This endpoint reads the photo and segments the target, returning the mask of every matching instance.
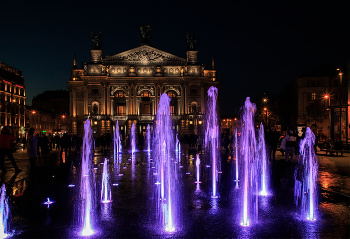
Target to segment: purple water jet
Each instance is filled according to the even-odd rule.
[[[101,191],[101,202],[104,203],[108,203],[112,201],[111,194],[111,190],[109,177],[108,168],[108,162],[107,158],[105,158],[103,166],[102,184]]]
[[[268,160],[266,152],[265,137],[264,131],[264,127],[262,123],[261,122],[259,133],[259,142],[258,151],[260,167],[259,166],[261,178],[261,190],[259,194],[263,196],[267,196],[268,194],[268,163],[267,159]]]
[[[87,119],[84,125],[84,136],[83,143],[81,171],[80,186],[81,215],[82,224],[83,227],[81,233],[82,236],[88,236],[94,234],[93,227],[93,213],[95,201],[94,200],[94,188],[95,182],[94,184],[93,167],[93,152],[92,148],[94,144],[92,130],[90,125],[90,121],[91,120]]]
[[[135,129],[135,125],[136,124],[132,123],[131,132],[131,146],[132,154],[133,156],[136,150],[136,140]]]
[[[295,174],[297,178],[295,182],[295,201],[298,207],[298,202],[300,198],[301,204],[301,214],[306,216],[306,219],[312,221],[316,220],[315,214],[317,205],[317,182],[318,164],[318,160],[314,148],[315,140],[315,136],[309,127],[307,127],[304,139],[302,139],[299,146],[300,150],[301,160]]]
[[[241,226],[249,226],[253,221],[257,220],[258,214],[258,182],[257,171],[258,167],[257,162],[258,162],[256,154],[256,140],[254,122],[254,117],[256,109],[255,104],[252,104],[249,97],[247,97],[243,111],[243,117],[241,135],[241,145],[239,157],[241,160],[241,165],[243,165],[239,167],[243,170],[243,175],[240,180],[242,181],[243,185],[243,200],[242,215]]]
[[[160,199],[162,203],[163,220],[163,225],[165,230],[169,232],[175,231],[175,225],[173,216],[173,197],[172,193],[176,191],[175,178],[175,169],[173,161],[175,155],[174,148],[174,140],[173,136],[171,120],[170,115],[170,99],[166,93],[161,95],[158,107],[154,141],[155,145],[154,158],[156,162],[158,173],[157,172],[158,181],[160,181],[161,192],[160,193]]]
[[[7,222],[9,214],[8,200],[6,196],[6,189],[5,184],[2,184],[1,190],[0,203],[0,238],[5,238],[8,236],[7,227]]]
[[[236,179],[235,180],[236,184],[236,188],[240,187],[238,186],[239,178],[239,168],[238,164],[239,166],[238,157],[238,140],[237,127],[234,131],[235,137],[235,159],[236,173],[235,171],[236,175]]]
[[[217,100],[218,92],[217,87],[211,86],[208,91],[208,99],[206,113],[206,124],[205,145],[206,149],[210,154],[212,167],[212,198],[217,198],[217,186],[218,176],[217,172],[220,171],[220,161],[218,160],[219,140],[219,132],[217,106]]]
[[[150,150],[151,146],[151,135],[150,126],[148,123],[146,131],[147,143],[147,148],[149,154],[151,150],[151,148]]]
[[[121,140],[119,129],[119,125],[118,120],[116,122],[114,134],[114,159],[116,159],[118,154],[121,153],[122,149]]]

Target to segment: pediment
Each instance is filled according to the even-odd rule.
[[[106,57],[103,61],[108,64],[118,64],[122,65],[126,64],[143,65],[181,65],[186,64],[186,59],[177,56],[158,49],[147,45],[144,45],[137,47],[121,53]]]

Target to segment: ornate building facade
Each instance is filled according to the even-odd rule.
[[[213,61],[211,70],[207,70],[197,60],[197,52],[193,46],[188,48],[186,59],[155,48],[144,41],[141,46],[110,56],[104,57],[99,42],[91,52],[91,62],[83,64],[83,69],[78,69],[75,58],[69,82],[70,100],[71,133],[83,135],[83,123],[87,118],[91,119],[94,133],[99,135],[108,132],[112,132],[114,124],[118,120],[121,132],[125,135],[129,133],[131,125],[135,122],[139,135],[146,130],[148,124],[153,125],[158,106],[160,95],[166,93],[170,98],[170,109],[173,122],[173,127],[180,134],[188,134],[197,133],[203,124],[207,91],[212,85],[219,87]]]
[[[25,93],[25,89],[24,80],[22,76],[22,72],[15,68],[4,63],[0,62],[0,117],[1,127],[7,126],[11,127],[15,136],[19,137],[23,137],[25,133],[25,100],[26,98]]]

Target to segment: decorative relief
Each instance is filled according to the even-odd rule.
[[[175,91],[179,97],[180,95],[181,97],[181,86],[165,85],[167,86],[163,86],[163,92],[165,92],[165,93],[169,91]]]
[[[143,90],[144,91],[149,91],[153,97],[155,95],[154,86],[148,85],[140,85],[142,86],[137,86],[136,90],[137,92],[137,96],[140,96]]]
[[[121,91],[125,92],[126,96],[129,96],[129,88],[126,84],[125,86],[117,86],[111,87],[111,89],[110,93],[112,97],[114,95],[116,91]]]

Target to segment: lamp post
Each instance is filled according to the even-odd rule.
[[[268,126],[268,111],[267,107],[264,107],[264,111],[266,112],[266,129]]]
[[[342,121],[342,94],[341,90],[342,80],[343,73],[338,67],[337,71],[340,73],[338,73],[339,77],[339,98],[338,96],[339,100],[339,139],[341,142],[342,138],[342,123],[341,125]]]

